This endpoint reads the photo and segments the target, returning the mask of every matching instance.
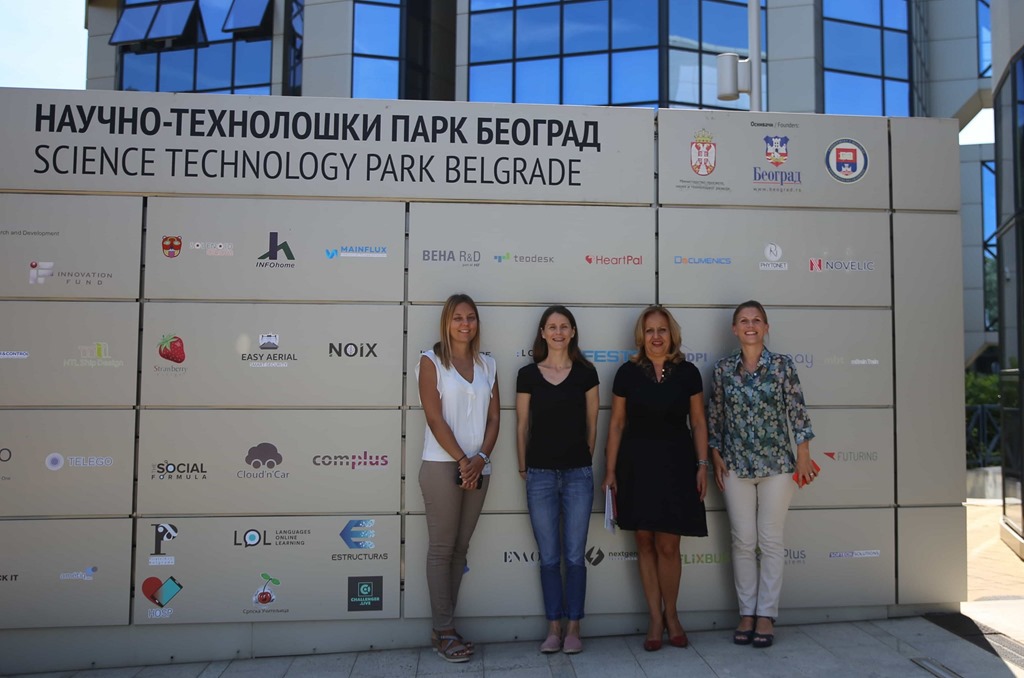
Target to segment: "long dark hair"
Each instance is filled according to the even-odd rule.
[[[579,333],[575,318],[569,309],[561,305],[552,305],[547,308],[541,316],[533,346],[533,359],[535,363],[541,362],[548,357],[548,345],[542,336],[543,329],[550,316],[556,313],[562,315],[567,318],[574,333],[569,342],[568,355],[572,362],[594,369],[592,363],[585,358],[579,347]]]

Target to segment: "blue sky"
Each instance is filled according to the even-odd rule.
[[[86,77],[87,32],[84,27],[84,13],[86,0],[0,0],[0,87],[27,87],[61,89],[84,89]],[[990,108],[978,121],[978,131],[970,127],[961,133],[961,144],[991,143],[993,134]]]

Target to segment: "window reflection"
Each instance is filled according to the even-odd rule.
[[[826,22],[824,28],[824,68],[882,76],[881,57],[881,33],[880,29],[835,22]]]
[[[746,6],[710,2],[706,2],[703,6],[701,23],[703,31],[702,42],[703,49],[716,53],[729,52],[735,52],[745,57],[749,52],[748,37],[747,10]]]
[[[599,54],[589,56],[567,57],[563,60],[563,104],[590,105],[605,105],[609,103],[609,58],[607,54]]]
[[[537,56],[555,55],[559,53],[560,33],[559,29],[560,19],[560,9],[557,5],[537,8],[518,10],[516,14],[516,58],[523,58]]]
[[[121,89],[127,91],[156,91],[156,71],[157,53],[137,54],[128,52],[123,55],[122,64],[122,84]]]
[[[195,62],[195,49],[164,52],[160,56],[158,91],[171,92],[189,91],[193,89],[193,73]]]
[[[825,106],[826,112],[853,115],[882,115],[882,81],[877,78],[825,71]]]
[[[641,50],[613,53],[611,62],[612,82],[612,104],[636,103],[658,100],[658,50]]]
[[[505,103],[512,103],[512,63],[497,64],[474,66],[470,67],[469,88],[469,98],[473,101],[483,101]]]
[[[658,41],[658,0],[612,0],[612,48],[617,49],[651,46],[656,45]]]
[[[356,3],[354,9],[354,22],[353,39],[354,51],[360,54],[395,57],[399,57],[400,11],[399,7],[386,7],[363,3]]]
[[[374,98],[393,99],[398,98],[398,88],[399,62],[395,60],[367,57],[353,57],[352,70],[352,96],[358,98]]]
[[[990,5],[988,0],[977,0],[978,49],[979,57],[979,77],[987,77],[991,76],[991,26]]]
[[[470,60],[474,62],[499,60],[512,58],[512,41],[513,13],[508,11],[470,15]]]
[[[605,50],[609,49],[608,12],[608,0],[600,0],[596,2],[584,2],[565,4],[563,11],[563,30],[564,52],[568,53]]]
[[[515,87],[515,101],[523,103],[543,103],[558,104],[560,93],[559,58],[518,62],[516,66]]]
[[[678,50],[671,50],[669,57],[669,98],[675,102],[691,102],[695,103],[700,101],[700,75],[699,54]]]

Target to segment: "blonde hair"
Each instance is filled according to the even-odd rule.
[[[478,330],[470,344],[471,354],[475,362],[480,362],[479,353],[480,346],[479,315],[476,304],[471,297],[463,293],[457,293],[450,296],[443,306],[440,318],[440,341],[436,343],[433,348],[435,354],[446,369],[450,369],[452,364],[452,350],[450,329],[455,310],[460,304],[466,303],[472,308],[472,312],[477,316]]]
[[[664,307],[658,304],[649,306],[642,311],[635,324],[634,334],[637,351],[631,358],[632,362],[651,361],[646,354],[644,337],[645,323],[648,317],[657,313],[662,315],[667,319],[670,333],[670,345],[666,357],[667,361],[675,363],[681,362],[684,358],[681,348],[681,328],[670,312]]]

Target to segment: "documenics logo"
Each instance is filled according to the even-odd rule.
[[[676,255],[673,259],[674,264],[681,265],[732,265],[731,257],[694,257],[682,256]]]

